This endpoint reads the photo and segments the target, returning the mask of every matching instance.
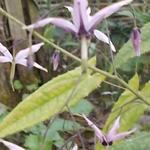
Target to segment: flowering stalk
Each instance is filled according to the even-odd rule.
[[[88,41],[86,37],[84,36],[82,36],[81,39],[81,53],[82,67],[82,72],[85,73],[87,72],[87,67],[88,53]]]

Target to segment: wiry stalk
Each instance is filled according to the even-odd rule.
[[[14,91],[15,90],[14,87],[13,82],[15,73],[15,69],[16,65],[14,61],[12,61],[11,65],[10,78],[10,83],[13,90]]]
[[[144,96],[139,93],[139,91],[136,91],[130,87],[127,83],[118,77],[118,76],[110,74],[111,73],[106,72],[95,67],[93,67],[89,65],[87,65],[88,68],[93,70],[94,71],[103,75],[111,79],[118,81],[120,84],[131,92],[138,98],[145,103],[145,104],[150,106],[150,102],[148,101],[147,100]],[[52,46],[66,55],[70,57],[78,62],[82,63],[80,62],[82,62],[81,59],[70,53],[64,49],[55,44],[44,37],[35,31],[33,31],[33,34],[46,43],[50,44]],[[5,16],[17,23],[21,26],[24,27],[26,27],[24,23],[23,25],[23,23],[1,8],[0,9],[0,13]]]

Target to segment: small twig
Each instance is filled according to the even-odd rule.
[[[108,81],[102,81],[105,83],[118,88],[125,90],[126,88],[115,84]]]

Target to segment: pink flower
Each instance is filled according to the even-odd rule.
[[[24,49],[19,51],[16,55],[14,59],[12,55],[7,48],[0,43],[0,51],[3,55],[4,56],[0,56],[0,63],[4,63],[9,62],[22,65],[28,67],[28,60],[30,48],[31,48],[32,52],[33,53],[37,52],[41,47],[42,45],[43,47],[44,43],[41,43],[33,45],[29,48]],[[47,69],[46,69],[38,64],[39,63],[33,62],[33,66],[39,69],[47,72]]]
[[[25,29],[30,29],[42,27],[50,23],[54,25],[64,29],[80,37],[84,36],[88,37],[92,35],[93,34],[100,40],[108,44],[110,44],[111,49],[115,52],[115,48],[113,44],[105,34],[100,31],[96,30],[97,25],[104,19],[108,17],[119,10],[122,7],[132,2],[132,0],[124,0],[113,4],[109,6],[102,9],[96,13],[92,16],[90,14],[91,10],[88,6],[88,1],[86,0],[74,0],[73,8],[68,6],[66,8],[71,12],[72,18],[72,22],[69,21],[65,19],[61,18],[50,17],[39,21],[35,23],[24,28]]]
[[[118,128],[119,130],[120,124],[120,117],[117,118],[114,123],[112,127],[109,131],[108,134],[104,134],[97,126],[84,115],[83,116],[85,120],[86,120],[88,124],[95,132],[96,136],[102,145],[107,146],[112,145],[114,141],[116,141],[122,139],[131,134],[134,132],[135,132],[136,129],[133,129],[129,131],[120,133],[117,133]]]
[[[136,56],[140,56],[141,52],[141,35],[140,30],[136,27],[132,30],[131,37],[132,42],[136,55]]]

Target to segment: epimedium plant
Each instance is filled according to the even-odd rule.
[[[82,69],[80,67],[68,72],[53,79],[42,86],[39,89],[29,96],[14,109],[3,121],[0,125],[0,137],[2,138],[19,131],[23,130],[28,127],[30,127],[37,123],[45,120],[54,115],[67,109],[66,106],[70,106],[74,105],[84,97],[89,95],[88,94],[92,91],[98,87],[103,80],[107,77],[114,79],[118,81],[126,88],[130,91],[130,94],[144,102],[145,104],[149,105],[149,102],[141,94],[136,91],[139,91],[119,78],[95,67],[95,59],[93,59],[87,63],[88,57],[88,41],[92,34],[93,34],[100,40],[110,45],[111,50],[115,50],[114,46],[108,37],[103,33],[95,29],[98,23],[115,12],[119,10],[122,6],[126,5],[132,2],[132,0],[125,0],[114,4],[103,9],[99,11],[94,15],[90,17],[90,9],[86,6],[88,6],[87,0],[74,0],[74,4],[73,7],[66,7],[71,12],[73,19],[73,23],[68,21],[61,18],[47,18],[27,27],[2,9],[0,9],[0,13],[6,16],[15,21],[19,24],[23,26],[24,29],[28,29],[30,31],[31,28],[37,28],[45,25],[51,23],[62,28],[71,32],[77,36],[81,41],[81,49]],[[73,55],[67,52],[63,49],[52,43],[37,33],[38,32],[32,31],[36,35],[45,42],[50,44],[65,54],[71,57],[80,62],[81,60]],[[138,37],[134,33],[133,41]],[[57,65],[57,59],[55,59],[55,65]]]

